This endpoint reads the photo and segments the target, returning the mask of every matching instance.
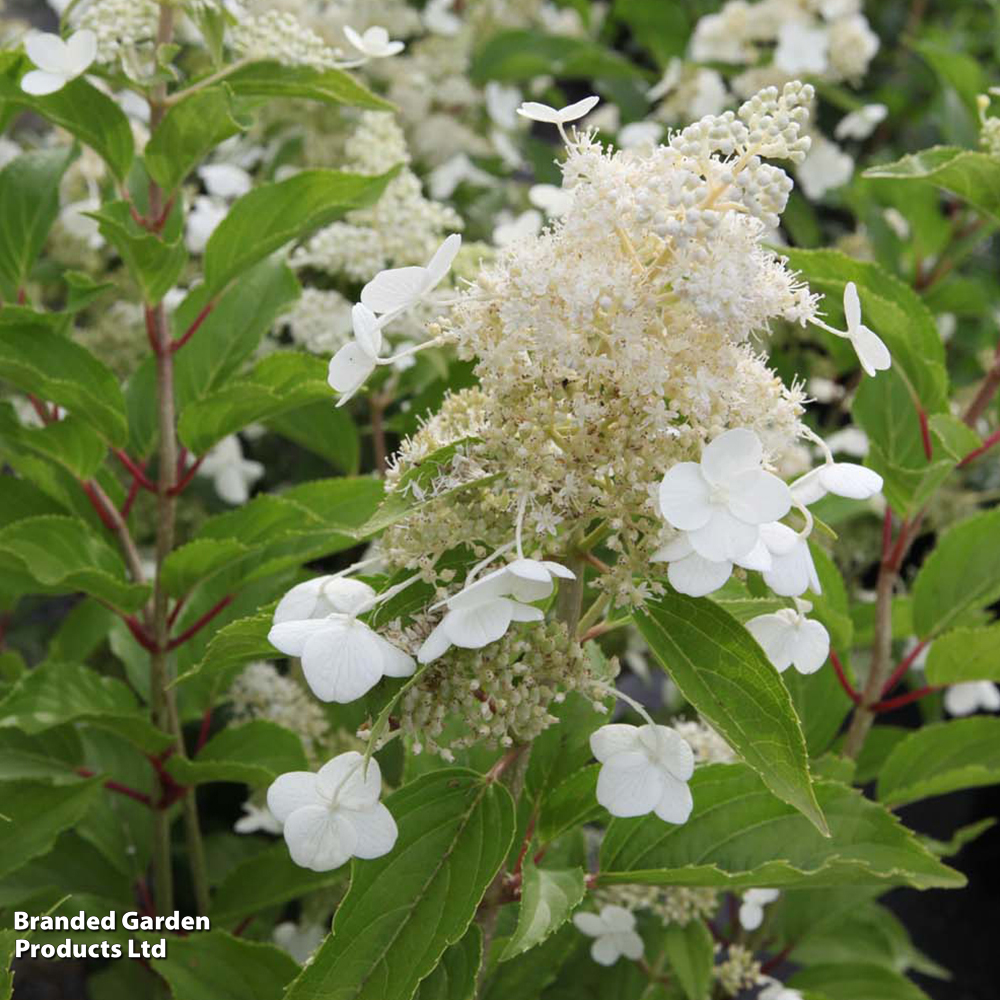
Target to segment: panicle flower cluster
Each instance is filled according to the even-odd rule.
[[[314,354],[332,354],[350,339],[352,331],[351,314],[352,304],[337,291],[305,287],[289,313],[280,318],[278,325],[286,327],[293,341]]]
[[[726,957],[713,967],[713,976],[725,996],[734,997],[762,982],[761,966],[750,949],[738,944],[728,945]]]
[[[700,720],[675,720],[672,724],[674,728],[692,748],[697,763],[731,763],[737,759],[732,749],[714,729]]]
[[[348,213],[344,221],[334,223],[318,232],[292,255],[292,265],[298,268],[314,268],[333,275],[343,274],[355,281],[364,281],[386,267],[420,263],[431,255],[447,232],[460,230],[464,223],[452,208],[424,197],[419,179],[409,168],[410,157],[402,131],[390,112],[362,112],[356,128],[346,145],[346,168],[365,174],[382,173],[399,164],[403,164],[401,171],[390,183],[381,197],[372,207]]]
[[[318,762],[329,746],[331,735],[329,722],[321,708],[296,681],[279,673],[272,663],[258,661],[248,665],[233,682],[228,695],[235,721],[262,719],[274,722],[298,734],[308,757],[312,763]]]
[[[685,926],[693,921],[711,919],[716,913],[719,903],[719,892],[710,888],[631,885],[618,885],[597,888],[593,894],[597,904],[617,905],[632,911],[649,911],[666,926],[673,925]]]
[[[252,14],[241,19],[231,30],[229,40],[234,51],[242,58],[265,59],[275,60],[289,66],[304,66],[320,70],[337,67],[340,63],[335,52],[325,40],[291,13],[271,9],[258,14]]]
[[[159,4],[154,0],[91,0],[77,8],[77,13],[70,16],[72,24],[76,30],[88,29],[94,32],[97,40],[97,62],[103,64],[121,63],[126,67],[132,66],[137,55],[150,53],[155,42],[159,17]]]

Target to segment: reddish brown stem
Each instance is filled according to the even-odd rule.
[[[127,518],[138,495],[140,487],[139,481],[134,478],[131,481],[128,494],[124,503],[121,509],[121,514],[123,518]]]
[[[129,797],[151,808],[154,807],[151,798],[145,793],[124,784],[111,780],[107,780],[103,782],[103,787],[107,789]],[[96,772],[84,767],[80,767],[76,769],[76,773],[83,777],[93,777]]]
[[[784,962],[791,952],[794,946],[789,942],[781,951],[764,962],[761,966],[761,973],[765,974],[769,973],[779,966]]]
[[[202,309],[190,326],[181,337],[175,340],[171,344],[171,350],[175,352],[181,349],[191,338],[197,331],[213,310],[215,305],[214,301],[209,301]]]
[[[168,626],[172,627],[184,606],[187,596],[187,594],[176,600],[175,604],[168,617]]]
[[[178,636],[170,640],[167,646],[167,650],[173,650],[185,643],[213,619],[232,602],[234,595],[227,595],[208,611],[199,618]]]
[[[914,647],[903,659],[886,682],[881,691],[883,697],[891,691],[899,682],[919,655],[928,644],[928,640],[921,640]]]
[[[877,715],[889,712],[921,699],[939,690],[939,686],[928,685],[891,699],[881,701],[870,707]]]
[[[176,496],[183,492],[193,479],[204,460],[204,456],[201,456],[195,460],[184,474],[174,486],[168,491],[168,495],[172,496]]]
[[[44,402],[34,395],[29,393],[28,398],[39,417],[45,425],[50,424],[54,419],[52,414]]]
[[[845,671],[837,653],[831,649],[829,655],[837,677],[844,691],[855,705],[859,705],[862,699],[860,693],[854,689],[846,675]]]
[[[240,937],[253,920],[253,916],[251,915],[243,919],[235,928],[233,932],[233,937]]]
[[[142,488],[144,488],[153,493],[157,493],[157,486],[148,477],[145,472],[144,466],[139,464],[121,449],[114,449],[113,452],[116,456]]]
[[[156,652],[156,645],[153,638],[142,624],[131,615],[125,615],[123,620],[136,640],[143,648],[150,652]]]
[[[530,846],[533,836],[537,818],[537,807],[532,813],[529,820],[519,854],[513,870],[514,875],[519,876],[522,870],[524,860]]]
[[[116,531],[116,526],[109,513],[105,510],[104,506],[100,501],[93,483],[86,481],[81,483],[81,486],[105,527],[110,531]]]
[[[964,467],[979,457],[987,452],[1000,441],[1000,430],[997,430],[986,438],[981,446],[968,453],[958,464],[959,469]]]
[[[210,705],[203,714],[195,750],[196,755],[200,751],[207,741],[210,731],[213,711]]]
[[[922,442],[926,458],[930,461],[933,457],[933,446],[926,412],[921,407],[917,410]]]

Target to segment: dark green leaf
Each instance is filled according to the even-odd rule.
[[[461,939],[446,950],[437,966],[419,985],[413,1000],[472,1000],[475,996],[479,968],[482,961],[482,932],[478,924],[473,923]]]
[[[971,681],[1000,681],[1000,623],[981,628],[957,628],[938,637],[930,647],[925,667],[927,681],[934,685],[954,684]]]
[[[702,921],[695,919],[683,926],[674,924],[668,926],[664,935],[664,949],[672,972],[681,986],[688,1000],[704,1000],[709,994],[714,964],[714,945],[711,933]]]
[[[318,70],[303,66],[290,66],[270,61],[257,61],[244,66],[226,77],[226,84],[237,94],[248,97],[269,97],[298,98],[365,108],[375,110],[393,110],[393,105],[372,93],[348,74],[336,69]]]
[[[553,870],[537,868],[530,857],[525,857],[522,871],[521,898],[516,929],[506,942],[499,961],[507,961],[537,946],[563,925],[583,898],[585,891],[585,875],[581,868]]]

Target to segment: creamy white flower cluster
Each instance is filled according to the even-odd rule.
[[[120,63],[127,70],[135,67],[137,58],[148,58],[155,43],[159,16],[159,4],[154,0],[91,0],[76,6],[69,17],[74,29],[91,31],[96,39],[96,61],[104,65]]]

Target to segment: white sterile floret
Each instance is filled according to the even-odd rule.
[[[197,172],[209,195],[228,200],[236,199],[248,193],[252,187],[252,178],[246,170],[234,164],[220,163],[216,164],[207,164],[200,167]]]
[[[778,980],[771,980],[767,986],[762,990],[758,996],[758,1000],[803,1000],[802,994],[797,990],[787,987]]]
[[[778,32],[777,46],[773,58],[774,66],[791,76],[818,75],[826,71],[830,39],[827,30],[822,27],[814,27],[795,21],[788,21],[781,26]]]
[[[297,771],[281,775],[267,790],[268,808],[283,826],[283,833],[293,861],[300,866],[321,872],[338,868],[352,857],[371,859],[386,855],[395,845],[398,830],[391,813],[379,800],[381,781],[379,765],[375,760],[366,761],[360,753],[352,751],[337,755],[316,773]]]
[[[792,496],[783,481],[762,469],[763,451],[759,438],[750,430],[738,428],[723,433],[704,448],[700,463],[682,462],[668,470],[660,485],[659,498],[661,513],[673,527],[686,532],[695,551],[704,558],[715,561],[730,560],[746,555],[754,548],[759,536],[759,525],[779,519],[789,512]]]
[[[354,335],[354,339],[341,347],[328,363],[328,382],[331,387],[342,394],[336,405],[343,407],[364,384],[377,367],[382,344],[382,334],[380,324],[374,313],[361,302],[352,307],[351,315]]]
[[[848,114],[839,121],[833,133],[837,139],[852,139],[860,141],[866,139],[887,116],[888,110],[885,104],[876,103],[864,106]]]
[[[426,267],[414,266],[383,270],[364,286],[361,293],[361,303],[372,312],[379,315],[401,312],[413,306],[436,287],[448,273],[461,246],[461,235],[453,234],[445,239]]]
[[[951,716],[968,716],[980,710],[993,712],[1000,711],[1000,690],[995,683],[987,681],[973,681],[951,685],[946,691],[944,697],[944,706]]]
[[[372,606],[373,597],[364,597],[358,588],[345,586],[349,581],[328,581],[317,589],[315,580],[292,589],[278,606],[268,640],[285,655],[301,657],[303,675],[311,690],[321,701],[347,703],[361,697],[384,676],[401,677],[410,676],[416,667],[413,659],[383,638],[368,625],[355,617]],[[318,614],[322,605],[346,608],[320,617],[289,618],[294,613]]]
[[[244,815],[237,819],[233,827],[235,833],[246,834],[258,832],[277,834],[282,833],[282,825],[266,806],[261,807],[249,800],[243,803],[242,808]]]
[[[56,92],[72,80],[84,74],[97,57],[97,38],[93,31],[84,29],[74,33],[69,39],[64,41],[59,35],[48,33],[31,33],[24,41],[25,52],[37,69],[28,72],[21,80],[21,89],[32,96],[45,96]]]
[[[841,187],[849,182],[854,172],[854,159],[836,144],[821,134],[815,134],[808,153],[796,171],[796,180],[809,200],[817,200],[825,196],[827,192]]]
[[[301,926],[292,921],[284,921],[276,925],[272,933],[272,939],[275,945],[287,953],[300,965],[305,965],[321,944],[327,933],[327,929],[319,924],[302,924]]]
[[[612,966],[622,955],[635,962],[643,956],[644,946],[642,939],[635,930],[636,922],[634,913],[620,906],[610,904],[604,906],[599,914],[587,912],[578,912],[573,917],[573,924],[584,934],[595,939],[591,947],[591,956],[595,962],[605,966]]]
[[[694,597],[706,596],[724,585],[732,573],[734,560],[715,561],[706,559],[695,551],[687,535],[682,534],[660,548],[651,558],[651,562],[668,562],[668,578],[674,589],[683,594]]]
[[[187,218],[185,233],[185,244],[191,254],[203,254],[211,236],[228,214],[229,208],[224,200],[209,195],[199,195],[194,200],[193,207]]]
[[[760,526],[760,545],[766,550],[770,566],[761,569],[764,581],[773,592],[781,596],[798,597],[808,589],[819,595],[822,591],[819,579],[807,540],[784,524],[775,522]]]
[[[829,462],[810,471],[791,484],[791,492],[794,499],[804,505],[809,505],[819,500],[828,493],[847,498],[861,500],[868,499],[876,495],[883,489],[883,478],[872,470],[853,463]]]
[[[512,622],[540,622],[544,616],[541,610],[510,597],[516,587],[522,592],[532,593],[538,586],[538,581],[515,577],[504,567],[490,573],[466,587],[445,602],[448,610],[444,617],[423,643],[416,657],[420,663],[429,663],[444,654],[452,645],[467,649],[478,649],[503,638]]]
[[[389,33],[383,26],[371,26],[361,34],[349,26],[345,25],[343,30],[346,37],[352,46],[368,58],[386,58],[397,54],[403,50],[405,46],[403,42],[390,40]]]
[[[792,664],[800,674],[812,674],[821,668],[829,655],[830,641],[826,628],[818,621],[807,619],[803,610],[784,608],[777,612],[758,616],[746,622],[746,627],[764,650],[771,662],[779,672],[783,672]],[[812,606],[803,601],[799,607],[809,610]]]
[[[678,824],[685,823],[694,805],[688,783],[694,771],[694,754],[687,742],[674,730],[666,726],[649,724],[638,727],[626,724],[610,724],[600,728],[590,736],[590,749],[602,766],[599,773],[596,795],[598,802],[614,816],[627,817],[643,815],[653,811],[663,821]]]
[[[316,618],[324,618],[331,614],[355,614],[373,602],[376,596],[374,589],[361,581],[334,575],[326,575],[298,584],[285,594],[275,609],[273,623],[278,624],[288,621],[301,621]]]
[[[746,930],[751,931],[760,927],[763,921],[765,906],[777,900],[780,895],[779,891],[775,889],[765,889],[751,888],[744,893],[742,902],[739,911],[739,918],[741,926]]]
[[[245,503],[249,498],[252,487],[264,474],[264,466],[259,462],[244,458],[240,439],[235,435],[230,435],[220,441],[205,454],[197,471],[198,475],[212,479],[215,490],[220,498],[231,505],[239,505]]]
[[[560,109],[556,109],[538,102],[525,102],[516,109],[518,114],[531,120],[561,126],[580,119],[587,115],[599,102],[600,98],[596,96],[590,96]]]
[[[891,356],[889,350],[879,336],[862,323],[860,300],[855,283],[849,281],[845,287],[843,304],[847,327],[846,337],[850,340],[856,352],[861,365],[868,375],[873,376],[879,371],[889,369],[891,365]]]

